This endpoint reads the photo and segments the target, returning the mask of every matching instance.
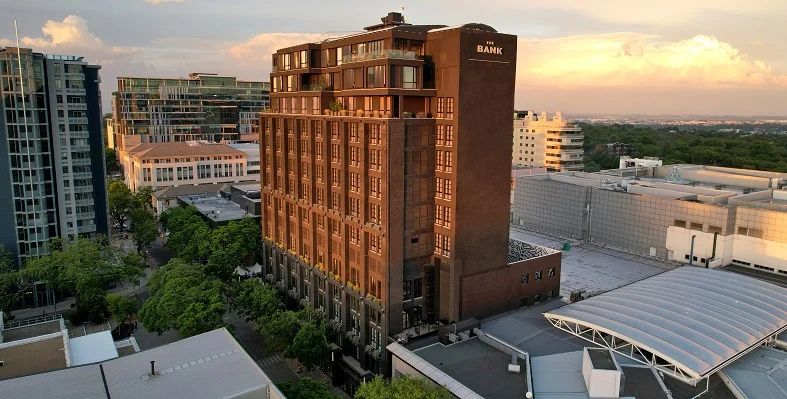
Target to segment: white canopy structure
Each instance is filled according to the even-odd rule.
[[[787,330],[787,289],[749,277],[729,272],[695,267],[681,267],[588,299],[546,312],[544,316],[556,327],[637,361],[654,367],[665,374],[694,385],[761,345],[773,343],[778,334]]]

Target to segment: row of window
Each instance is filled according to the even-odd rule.
[[[187,167],[181,167],[155,168],[156,181],[194,180],[194,166]],[[197,164],[197,173],[198,179],[220,178],[227,177],[233,177],[233,164],[214,164],[212,170],[210,164]],[[152,170],[149,168],[141,168],[142,178],[142,182],[149,182],[153,181]],[[234,176],[244,176],[244,164],[238,163],[234,165]]]
[[[521,280],[521,284],[524,285],[529,283],[529,277],[530,277],[529,273],[524,273],[526,274],[522,274]],[[541,280],[543,276],[543,271],[535,271],[534,276],[535,280]],[[555,268],[549,268],[548,271],[548,277],[554,277],[556,274]]]

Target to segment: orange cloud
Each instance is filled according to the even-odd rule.
[[[518,81],[524,84],[535,82],[560,87],[683,87],[724,88],[746,86],[787,86],[787,76],[776,74],[771,67],[760,61],[750,59],[730,44],[720,41],[713,36],[699,35],[689,39],[675,42],[665,41],[658,36],[633,33],[610,33],[612,34],[572,36],[548,39],[519,39]]]

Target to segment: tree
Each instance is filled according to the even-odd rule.
[[[280,311],[275,313],[267,319],[262,319],[258,320],[258,332],[266,338],[268,349],[273,352],[285,352],[295,338],[300,328],[300,321],[297,313],[290,311]]]
[[[187,207],[173,207],[163,212],[160,217],[160,222],[170,234],[167,240],[166,246],[173,252],[175,256],[187,261],[204,263],[199,259],[200,251],[195,251],[199,245],[210,244],[207,232],[211,230],[207,223],[199,216],[196,208],[192,206]],[[195,240],[195,235],[199,232],[203,233],[199,241]]]
[[[108,197],[109,213],[116,223],[120,224],[122,229],[124,224],[128,218],[130,213],[135,208],[135,203],[133,195],[124,182],[120,181],[111,181],[108,187]]]
[[[217,279],[207,276],[204,272],[204,266],[196,264],[191,264],[174,257],[168,264],[157,270],[152,274],[148,284],[151,296],[142,307],[139,312],[140,319],[147,330],[161,334],[168,330],[177,330],[181,337],[188,337],[222,327],[228,327],[223,320],[225,302],[222,293],[223,283]]]
[[[105,155],[106,169],[109,170],[114,169],[117,165],[117,158],[115,150],[111,148],[105,148]]]
[[[121,323],[125,323],[129,317],[137,313],[137,301],[132,298],[126,298],[125,296],[118,294],[107,294],[106,301],[108,310],[116,322]]]
[[[137,190],[133,195],[134,201],[137,208],[145,210],[151,213],[154,212],[152,200],[152,196],[153,190],[151,186],[140,186]]]
[[[291,344],[285,352],[285,356],[297,359],[307,370],[311,370],[318,366],[328,351],[327,340],[323,331],[316,323],[307,323],[301,327]]]
[[[18,269],[15,264],[12,252],[0,244],[0,309],[9,315],[18,303],[23,293],[27,291],[36,280],[32,278],[26,278],[26,274],[24,269]]]
[[[101,321],[106,313],[106,288],[110,283],[125,282],[139,285],[139,279],[143,274],[145,263],[139,256],[123,254],[119,249],[111,246],[104,240],[93,241],[83,238],[65,243],[55,238],[50,245],[50,254],[37,258],[29,259],[23,271],[25,275],[47,282],[54,287],[73,293],[75,298],[76,320],[84,320]]]
[[[133,240],[137,249],[137,253],[141,255],[146,248],[154,241],[158,235],[158,229],[156,225],[155,215],[150,211],[140,208],[136,208],[129,215],[131,223],[134,232],[133,236]]]
[[[283,307],[279,291],[269,285],[264,283],[257,279],[247,279],[236,284],[234,291],[234,305],[240,315],[246,317],[246,321],[257,320],[261,319],[265,320],[269,318]]]
[[[235,221],[223,226],[213,229],[211,236],[211,245],[210,254],[207,261],[208,268],[207,272],[219,278],[223,281],[228,281],[233,275],[236,267],[243,265],[250,264],[259,259],[259,255],[262,247],[260,226],[258,222],[252,218],[247,218],[240,221]]]
[[[372,380],[364,383],[356,390],[355,399],[443,399],[452,397],[447,389],[442,386],[437,386],[423,379],[415,378],[404,375],[400,377],[390,380],[385,379],[379,376]]]
[[[304,377],[295,382],[287,381],[279,382],[275,384],[286,398],[291,399],[339,399],[330,393],[327,383],[320,381],[316,381],[308,377]]]

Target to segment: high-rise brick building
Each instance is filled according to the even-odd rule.
[[[416,335],[432,329],[435,324],[488,315],[516,297],[521,286],[518,278],[494,282],[495,289],[473,290],[476,279],[508,266],[511,131],[516,67],[517,39],[480,23],[451,26],[406,24],[399,13],[389,13],[380,24],[366,28],[362,33],[280,49],[273,56],[271,112],[261,114],[261,176],[263,195],[262,229],[265,237],[266,277],[288,293],[295,303],[322,309],[343,338],[342,350],[359,361],[362,368],[375,373],[386,372],[386,339],[404,333]]]

